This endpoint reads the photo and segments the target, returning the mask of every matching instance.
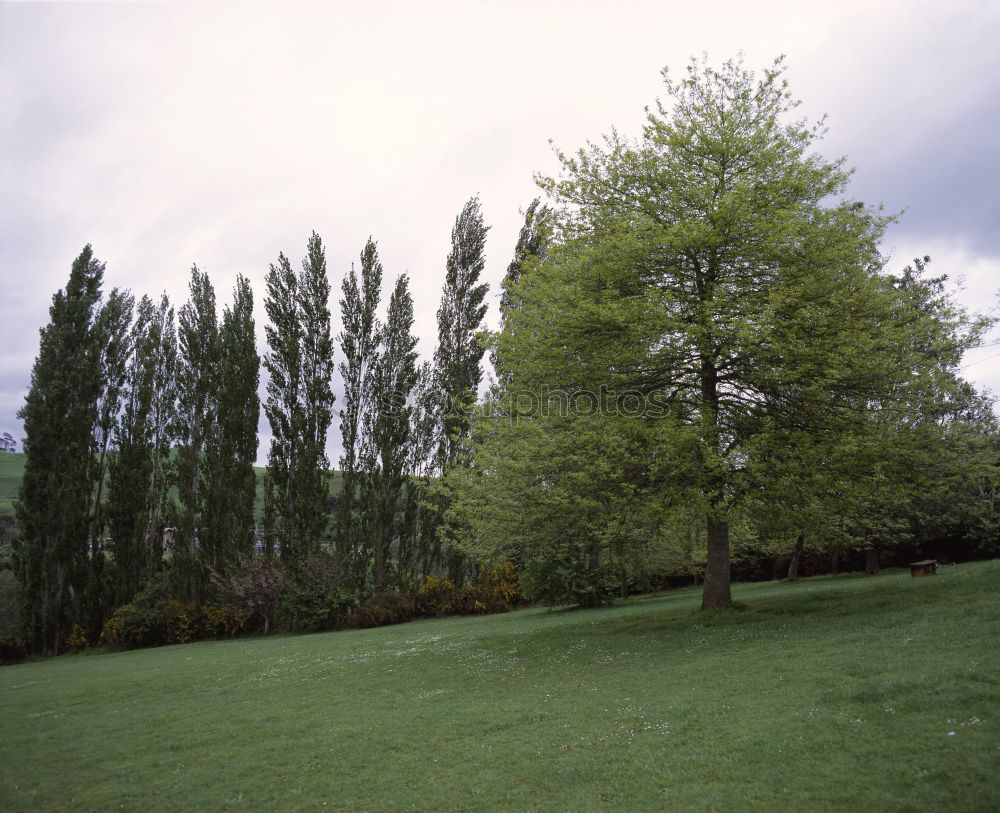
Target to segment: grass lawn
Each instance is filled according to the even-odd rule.
[[[615,810],[914,810],[1000,811],[1000,601],[1000,561],[942,568],[938,577],[914,579],[904,571],[735,586],[743,610],[703,615],[696,590],[677,590],[598,610],[563,612],[529,610],[498,616],[427,621],[373,630],[204,643],[125,653],[72,656],[0,668],[0,808],[79,810]]]

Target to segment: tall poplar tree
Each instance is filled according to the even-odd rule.
[[[132,316],[134,309],[134,298],[130,293],[114,288],[101,309],[96,325],[98,340],[101,346],[100,369],[100,393],[94,430],[95,453],[92,459],[93,470],[91,476],[93,487],[89,512],[89,567],[88,588],[85,594],[86,612],[84,628],[89,635],[96,636],[110,607],[112,588],[107,579],[103,540],[107,522],[105,517],[106,487],[112,448],[118,434],[125,391],[129,361],[133,352]]]
[[[301,385],[302,345],[298,306],[298,280],[287,258],[281,253],[276,264],[271,265],[266,280],[267,295],[264,303],[269,322],[264,329],[269,350],[262,361],[268,374],[267,397],[264,409],[271,429],[271,438],[264,487],[264,521],[269,552],[292,550],[294,532],[293,475],[297,469],[302,418]]]
[[[485,300],[489,285],[478,282],[485,264],[484,253],[488,228],[484,224],[478,197],[473,197],[463,207],[452,228],[451,247],[446,263],[446,278],[437,315],[438,341],[434,357],[434,364],[438,426],[436,434],[439,442],[435,461],[438,472],[444,475],[457,464],[469,441],[470,419],[482,377],[482,357],[485,351],[477,336],[487,309]],[[443,494],[434,493],[430,501],[435,508],[424,515],[426,532],[435,540],[431,548],[434,560],[438,560],[441,548],[437,535],[448,503]],[[447,567],[450,578],[457,583],[464,579],[465,558],[454,549],[447,553]]]
[[[476,399],[478,387],[482,378],[481,362],[484,350],[476,337],[488,307],[484,301],[489,285],[478,282],[485,263],[484,253],[488,228],[484,223],[478,197],[473,197],[465,205],[456,219],[451,235],[452,246],[446,261],[446,278],[437,315],[438,341],[434,359],[436,377],[442,400],[440,446],[438,452],[438,465],[442,471],[456,462],[468,434],[469,412]]]
[[[94,430],[101,391],[101,332],[98,325],[104,269],[88,244],[74,262],[66,287],[53,295],[49,324],[41,330],[39,352],[33,366],[29,391],[18,414],[24,425],[25,470],[16,507],[19,535],[14,544],[15,571],[25,591],[25,636],[32,648],[55,654],[61,651],[73,623],[82,618],[78,600],[85,590],[88,573],[88,515],[93,493]]]
[[[155,317],[155,326],[148,345],[156,355],[156,363],[152,373],[150,405],[147,421],[148,425],[151,464],[147,486],[145,528],[143,539],[145,579],[149,579],[159,567],[163,554],[163,528],[166,514],[170,482],[170,454],[176,432],[178,343],[174,309],[170,305],[167,296],[163,293]]]
[[[433,365],[426,360],[418,367],[410,405],[408,449],[406,465],[407,479],[401,531],[402,536],[400,562],[405,575],[427,575],[434,571],[439,559],[440,546],[436,536],[436,509],[426,497],[435,467],[439,438],[440,397],[436,385]]]
[[[364,415],[365,441],[362,454],[366,461],[362,503],[368,515],[366,524],[373,554],[373,587],[377,592],[387,587],[387,566],[395,543],[398,555],[397,571],[412,572],[412,551],[404,550],[402,522],[403,494],[410,449],[410,418],[412,410],[409,399],[417,380],[415,345],[418,341],[412,333],[414,316],[408,276],[404,274],[398,277],[389,302],[385,326],[381,331],[381,350],[371,370],[370,404]]]
[[[159,340],[156,332],[159,326],[155,304],[144,295],[138,305],[131,340],[133,351],[128,363],[124,396],[124,409],[117,436],[116,453],[109,462],[109,474],[107,515],[110,535],[109,545],[114,567],[114,595],[117,604],[127,603],[139,588],[146,570],[144,538],[148,483],[151,473],[152,461],[149,420],[153,395],[153,381],[158,360]]]
[[[174,554],[179,567],[179,575],[185,582],[191,599],[199,599],[206,576],[199,550],[205,541],[206,483],[208,476],[205,457],[209,442],[219,419],[220,344],[215,291],[206,273],[193,266],[189,286],[190,298],[179,310],[179,356],[177,368],[177,434],[178,446],[175,463],[175,480],[180,504]]]
[[[336,533],[338,554],[354,573],[357,581],[363,581],[366,570],[366,552],[362,549],[366,535],[355,512],[361,478],[364,476],[362,455],[364,418],[371,408],[372,371],[378,354],[381,330],[376,314],[379,304],[383,271],[375,241],[370,236],[360,256],[360,281],[353,265],[343,281],[340,303],[342,329],[339,338],[343,359],[339,366],[345,389],[340,425],[343,451],[340,460],[343,482],[338,501]]]
[[[165,469],[170,450],[174,417],[174,380],[176,360],[176,336],[173,311],[164,293],[158,305],[145,296],[140,300],[132,333],[132,353],[128,367],[123,412],[114,455],[109,466],[109,495],[107,511],[110,534],[110,545],[114,566],[114,593],[117,604],[126,603],[155,572],[162,558],[162,518],[168,489]]]
[[[258,394],[260,359],[257,352],[253,314],[253,296],[249,281],[239,274],[233,293],[233,304],[224,308],[219,337],[220,362],[218,380],[218,418],[208,437],[206,456],[207,469],[204,555],[215,572],[224,573],[237,556],[251,549],[254,535],[254,507],[256,480],[254,468],[257,452],[257,428],[260,408]]]
[[[553,212],[536,196],[524,212],[524,222],[519,233],[512,260],[508,266],[503,280],[500,304],[501,330],[507,327],[508,313],[519,305],[519,299],[516,293],[517,286],[526,270],[533,264],[543,261],[547,252],[548,244],[552,236]],[[490,355],[500,386],[508,385],[510,376],[495,346]]]
[[[334,362],[329,303],[330,288],[321,238],[314,232],[309,240],[302,270],[297,276],[282,253],[266,278],[268,294],[264,304],[270,323],[265,329],[269,347],[263,363],[269,374],[265,410],[273,433],[265,487],[265,521],[271,543],[276,539],[282,558],[292,559],[318,550],[329,514],[329,464],[325,450],[327,434],[331,422],[334,399],[331,383]]]

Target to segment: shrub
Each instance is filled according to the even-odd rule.
[[[247,612],[231,603],[200,604],[177,599],[174,594],[169,573],[161,572],[155,576],[131,602],[117,608],[104,623],[99,642],[113,647],[128,649],[186,643],[207,638],[224,638],[241,634],[246,628]]]
[[[22,632],[22,595],[20,586],[12,570],[2,569],[0,573],[0,664],[13,663],[26,657],[27,649]]]
[[[225,638],[234,637],[241,634],[245,631],[247,621],[246,614],[238,608],[230,604],[207,604],[201,606],[203,630],[204,636],[208,638]]]
[[[475,585],[479,588],[481,594],[490,602],[502,601],[511,606],[515,606],[522,600],[522,584],[520,575],[514,564],[508,561],[498,565],[494,564],[483,564],[479,566]]]
[[[257,617],[262,621],[264,633],[269,632],[276,613],[285,595],[287,581],[285,569],[280,561],[272,557],[252,552],[240,555],[233,570],[224,577],[213,573],[212,582],[225,600],[243,612],[246,619]]]
[[[461,593],[450,579],[429,575],[417,589],[414,596],[416,614],[425,617],[441,617],[460,612],[461,601]]]
[[[79,624],[74,623],[66,642],[68,649],[72,652],[79,652],[87,648],[89,644],[85,631]]]
[[[322,551],[306,557],[287,573],[286,588],[282,596],[279,611],[281,624],[290,630],[328,630],[343,624],[355,602],[353,593],[342,586],[339,560],[329,552]]]
[[[100,638],[101,643],[120,648],[136,648],[160,646],[169,643],[168,638],[167,602],[160,601],[148,606],[140,601],[134,601],[116,609],[112,615],[104,624]]]
[[[620,586],[618,576],[610,566],[588,567],[577,561],[567,561],[556,557],[535,559],[528,562],[524,572],[524,592],[529,600],[551,606],[570,605],[589,607],[612,603],[619,594]]]
[[[418,615],[416,602],[414,597],[400,592],[383,592],[375,595],[351,613],[346,622],[347,627],[360,629],[402,623],[412,620]]]
[[[450,579],[429,576],[419,585],[414,594],[417,615],[425,617],[440,617],[456,614],[476,614],[505,612],[521,599],[521,581],[516,569],[510,562],[500,565],[479,565],[477,579],[457,587]]]

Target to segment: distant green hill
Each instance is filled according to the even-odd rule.
[[[13,504],[17,497],[23,475],[25,460],[25,455],[21,453],[0,452],[0,517],[14,514]]]
[[[256,479],[255,515],[258,519],[262,519],[263,509],[263,484],[265,472],[265,468],[261,467],[255,467]],[[343,473],[337,470],[333,470],[330,485],[329,492],[330,496],[335,496],[339,494],[343,486]]]
[[[21,453],[0,452],[0,517],[14,514],[13,503],[17,498],[23,474],[25,462],[25,455]],[[263,480],[265,469],[261,467],[255,467],[257,483],[255,513],[260,518],[263,508]],[[342,473],[334,470],[330,486],[331,497],[340,493],[343,479]]]

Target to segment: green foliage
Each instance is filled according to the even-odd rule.
[[[394,591],[388,591],[375,594],[352,612],[346,620],[346,627],[353,629],[365,629],[409,622],[418,617],[417,606],[414,597],[406,593]]]
[[[911,270],[898,277],[886,274],[878,243],[891,219],[846,198],[848,175],[842,160],[829,161],[813,152],[823,127],[790,118],[796,104],[786,88],[781,61],[758,76],[731,60],[718,69],[693,61],[683,81],[663,73],[671,105],[657,104],[637,142],[612,134],[573,155],[560,153],[562,176],[541,181],[555,205],[554,233],[543,255],[507,287],[512,301],[494,343],[506,382],[475,427],[469,473],[448,474],[450,543],[479,550],[479,556],[517,555],[529,572],[558,574],[565,584],[569,572],[600,574],[606,562],[628,563],[636,550],[681,540],[664,538],[674,515],[700,514],[705,527],[706,607],[730,606],[731,533],[753,504],[791,504],[786,521],[803,523],[821,501],[809,485],[797,490],[788,478],[806,462],[780,463],[784,479],[769,471],[769,455],[787,443],[794,449],[809,447],[803,438],[862,438],[887,415],[916,414],[915,403],[938,399],[952,389],[962,349],[976,341],[984,323],[974,321]],[[909,505],[892,486],[895,471],[884,473],[883,510],[851,512],[855,520],[868,516],[891,535],[890,515],[900,517]],[[880,455],[871,444],[852,468],[867,473]]]
[[[100,639],[100,644],[119,649],[132,649],[189,643],[200,640],[233,637],[246,631],[245,616],[241,610],[231,605],[202,604],[171,599],[148,603],[138,600],[118,608],[105,623]],[[76,649],[86,648],[87,643],[84,639]]]
[[[592,566],[585,560],[555,553],[550,555],[530,559],[525,566],[524,585],[525,595],[529,601],[550,606],[571,605],[585,607],[592,607],[611,603],[621,596],[619,579],[612,567],[606,563]]]
[[[508,266],[501,286],[500,313],[503,327],[505,327],[508,313],[519,306],[520,302],[514,290],[524,274],[545,258],[552,237],[553,221],[553,214],[548,206],[541,204],[540,198],[535,198],[524,212],[524,223],[520,231],[512,259]],[[491,360],[501,383],[510,384],[510,375],[494,345],[491,355]]]

